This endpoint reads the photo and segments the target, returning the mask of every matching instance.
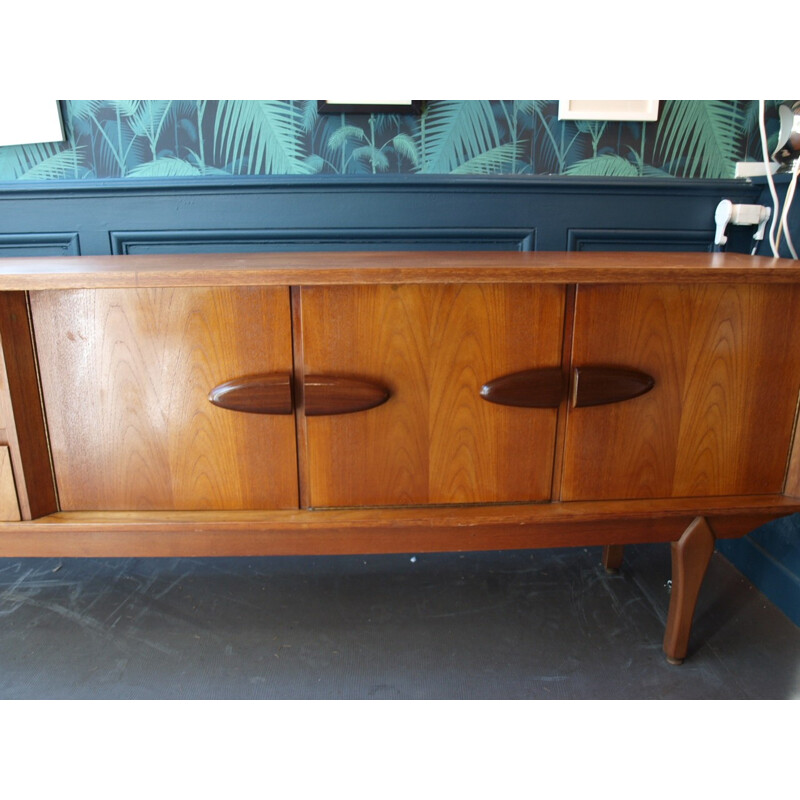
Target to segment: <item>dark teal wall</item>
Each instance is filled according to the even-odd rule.
[[[795,514],[761,527],[741,539],[719,541],[716,548],[744,574],[776,605],[796,624],[800,627],[800,515]]]
[[[322,174],[355,175],[384,174],[474,174],[573,175],[648,177],[733,178],[735,161],[761,158],[756,100],[662,101],[657,122],[559,122],[557,100],[426,101],[422,114],[386,115],[320,115],[315,101],[75,100],[61,101],[68,142],[0,148],[0,181],[34,180]],[[777,131],[776,101],[767,103],[769,131]]]

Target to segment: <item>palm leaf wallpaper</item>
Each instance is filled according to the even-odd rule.
[[[100,179],[177,178],[228,175],[368,175],[372,174],[573,175],[648,177],[733,178],[736,161],[761,160],[756,101],[663,101],[657,122],[575,122],[558,120],[558,102],[536,100],[426,101],[421,114],[398,115],[358,114],[317,115],[317,101],[272,101],[83,100],[61,101],[68,142],[0,147],[0,181]],[[768,101],[768,130],[776,136],[778,101]]]

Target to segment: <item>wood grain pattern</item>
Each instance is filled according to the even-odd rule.
[[[221,408],[246,413],[271,414],[282,415],[293,414],[294,408],[292,394],[292,377],[289,373],[239,377],[214,387],[209,393],[208,399],[213,404]]]
[[[698,516],[686,530],[678,541],[671,544],[672,567],[672,586],[663,649],[668,661],[673,664],[683,663],[687,653],[692,621],[702,583],[714,550],[714,534],[707,520]]]
[[[0,292],[0,352],[4,361],[0,391],[3,396],[4,415],[8,421],[6,430],[16,481],[17,494],[23,519],[34,518],[52,513],[59,508],[48,441],[48,434],[40,392],[36,351],[29,317],[28,298],[24,292]]]
[[[571,410],[568,426],[562,494],[563,500],[662,497],[690,497],[781,492],[800,381],[800,287],[739,286],[726,284],[705,286],[672,286],[578,287],[573,364],[602,364],[632,367],[653,375],[657,386],[647,394],[620,404]]]
[[[10,456],[9,449],[7,446],[0,446],[0,520],[7,521],[18,521],[21,517],[16,491]]]
[[[31,298],[40,354],[41,374],[62,509],[69,510],[114,509],[249,509],[297,507],[294,417],[241,414],[215,407],[207,401],[208,390],[233,375],[292,371],[289,293],[287,289],[188,289],[170,290],[42,292]]]
[[[251,286],[396,284],[503,283],[679,283],[737,282],[763,284],[800,283],[800,261],[730,253],[533,252],[323,252],[93,256],[1,259],[0,266],[0,290],[111,288],[144,288],[190,286]]]
[[[466,286],[331,287],[302,289],[303,342],[306,373],[332,373],[377,381],[391,390],[392,401],[364,413],[337,417],[312,417],[307,420],[311,505],[336,506],[503,502],[547,499],[550,495],[556,416],[556,409],[520,409],[486,403],[480,397],[480,387],[493,376],[560,364],[564,301],[563,286]]]
[[[580,546],[600,546],[614,539],[618,544],[677,541],[699,512],[708,519],[719,537],[718,523],[726,526],[730,535],[738,536],[779,516],[800,510],[799,502],[764,496],[752,498],[728,498],[705,501],[691,500],[639,501],[483,506],[453,506],[401,508],[337,510],[190,512],[61,512],[32,522],[0,523],[0,556],[165,556],[264,555],[428,552]],[[742,519],[748,527],[738,527]]]

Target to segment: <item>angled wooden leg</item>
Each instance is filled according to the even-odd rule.
[[[624,545],[604,545],[602,555],[602,564],[607,572],[614,573],[618,571],[622,563],[624,552]]]
[[[672,565],[672,587],[665,635],[663,647],[668,662],[672,664],[681,664],[686,656],[692,621],[701,585],[714,550],[714,535],[705,517],[696,517],[684,532],[679,540],[671,543]]]

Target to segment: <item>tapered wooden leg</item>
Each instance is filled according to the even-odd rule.
[[[714,550],[714,535],[705,517],[697,517],[689,526],[678,541],[671,543],[672,565],[672,587],[663,649],[670,664],[682,664],[687,652],[691,626],[700,588]]]
[[[604,545],[602,555],[602,563],[607,572],[617,572],[621,565],[624,553],[624,545]]]

